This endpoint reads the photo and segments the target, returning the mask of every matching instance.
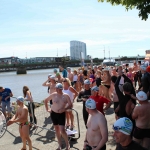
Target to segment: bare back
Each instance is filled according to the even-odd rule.
[[[149,128],[150,130],[150,103],[148,102],[143,104],[139,106],[136,106],[135,108],[135,112],[137,116],[136,120],[135,118],[136,122],[136,126],[143,129],[148,129]]]
[[[68,77],[71,82],[73,82],[73,73],[71,71],[69,74],[68,72]]]

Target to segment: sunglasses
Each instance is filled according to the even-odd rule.
[[[114,131],[118,131],[122,129],[123,128],[118,127],[120,126],[114,126],[114,124],[112,128]]]

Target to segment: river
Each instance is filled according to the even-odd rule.
[[[40,102],[46,98],[49,94],[47,92],[47,87],[43,87],[42,84],[43,83],[47,80],[48,76],[48,74],[52,74],[53,73],[53,69],[44,69],[42,70],[31,70],[27,71],[27,74],[17,75],[16,72],[8,72],[0,73],[0,86],[3,86],[5,88],[9,88],[11,89],[14,96],[14,97],[23,96],[23,94],[22,90],[24,85],[28,86],[32,94],[33,98],[35,102]],[[10,99],[13,101],[15,101],[15,99],[13,98]]]

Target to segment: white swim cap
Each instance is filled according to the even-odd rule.
[[[91,88],[91,91],[99,91],[99,88],[96,86],[95,86]]]
[[[84,82],[84,84],[90,84],[90,82],[87,78]]]
[[[85,104],[86,108],[93,109],[97,108],[96,107],[96,103],[93,99],[89,98],[89,100],[88,98]]]
[[[137,97],[139,101],[143,101],[147,100],[147,94],[145,92],[141,91],[140,91],[136,94],[136,98]]]
[[[127,135],[130,135],[132,131],[133,127],[133,123],[132,122],[129,118],[125,117],[119,119],[114,123],[113,128],[113,130],[122,132],[123,133]]]
[[[23,103],[24,101],[24,97],[23,96],[19,96],[18,98],[17,96],[17,101],[19,101]]]
[[[51,79],[55,80],[55,75],[51,75],[50,78]]]
[[[61,83],[57,83],[55,87],[58,89],[63,89],[63,85]]]

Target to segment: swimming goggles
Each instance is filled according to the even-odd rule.
[[[112,128],[114,131],[118,131],[122,129],[123,128],[118,127],[120,126],[114,126],[114,124]]]

